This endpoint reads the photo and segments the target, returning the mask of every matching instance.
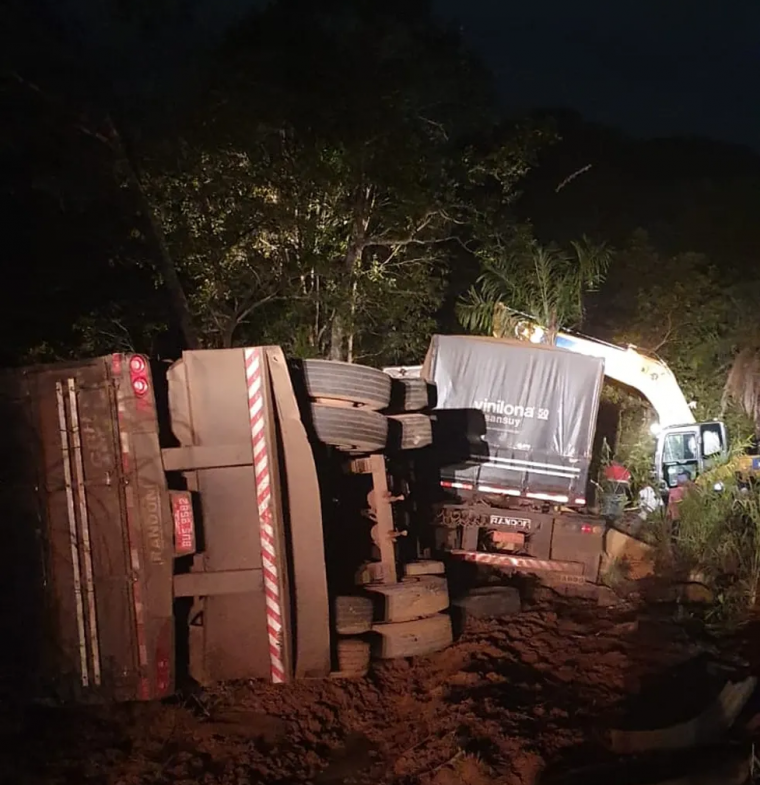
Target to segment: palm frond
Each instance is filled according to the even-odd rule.
[[[477,332],[505,335],[513,333],[514,319],[505,315],[512,312],[529,313],[547,329],[552,339],[561,326],[574,327],[581,323],[584,313],[584,294],[595,290],[604,279],[611,261],[611,253],[607,246],[594,243],[585,237],[571,244],[573,254],[553,245],[543,247],[534,240],[508,245],[497,243],[481,255],[481,274],[458,308],[458,316],[465,327]]]
[[[473,286],[457,305],[456,310],[457,317],[464,328],[474,333],[488,334],[492,332],[498,301],[486,297]]]
[[[730,369],[724,388],[724,405],[729,400],[733,400],[756,425],[756,429],[760,430],[760,354],[752,348],[747,348],[738,353]]]

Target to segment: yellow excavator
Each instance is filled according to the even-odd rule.
[[[674,374],[662,359],[631,344],[622,347],[571,331],[559,331],[554,343],[558,348],[604,359],[605,376],[634,389],[647,399],[657,415],[657,421],[650,427],[656,439],[653,476],[663,496],[677,484],[679,475],[685,473],[700,486],[719,488],[730,478],[738,477],[742,483],[760,475],[760,456],[757,443],[730,446],[725,424],[718,420],[697,423],[693,413],[694,403],[688,403]],[[545,341],[545,330],[531,321],[517,323],[521,338],[537,343]]]

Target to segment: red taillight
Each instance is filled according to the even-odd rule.
[[[590,525],[586,524],[582,524],[584,525],[581,525],[581,532],[584,533],[593,533],[594,531],[594,527]]]
[[[139,375],[144,373],[147,367],[144,358],[136,355],[131,358],[130,363],[130,371],[134,374]]]
[[[134,355],[129,359],[129,368],[131,385],[135,395],[139,397],[146,395],[149,391],[150,387],[147,376],[147,362],[142,356]]]
[[[157,676],[156,688],[159,695],[165,695],[169,692],[171,683],[171,667],[168,657],[162,657],[157,658],[156,672]]]
[[[147,381],[144,377],[132,378],[132,387],[135,394],[139,396],[145,395],[148,392],[149,386]]]

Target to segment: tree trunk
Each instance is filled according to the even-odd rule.
[[[546,329],[546,342],[552,346],[556,344],[556,338],[559,331],[559,325],[556,314],[552,313],[548,322]]]
[[[236,318],[230,317],[222,333],[222,348],[227,349],[233,347],[234,335],[238,323]]]
[[[150,228],[158,253],[156,268],[161,275],[167,290],[175,321],[183,340],[184,349],[200,349],[200,342],[185,293],[163,231],[140,179],[138,163],[129,152],[113,122],[109,121],[111,138],[116,152],[125,168],[129,183],[137,197],[141,212],[143,212]]]
[[[346,320],[342,314],[336,311],[332,319],[329,360],[350,361],[348,344],[349,334],[347,328]],[[357,227],[354,231],[344,261],[345,270],[351,282],[350,289],[352,293],[351,314],[355,307],[354,301],[356,284],[356,265],[360,258],[363,247],[364,235],[367,229],[363,231]],[[353,349],[353,336],[354,326],[351,324],[351,341]]]
[[[345,331],[344,322],[342,316],[336,313],[332,319],[330,341],[329,360],[342,361],[346,360],[345,345]]]
[[[350,291],[349,314],[350,326],[342,312],[336,311],[332,320],[329,359],[353,361],[355,330],[354,320],[356,309],[357,281],[357,269],[366,246],[371,213],[374,200],[372,187],[365,184],[355,193],[352,227],[344,262],[344,268],[348,283],[347,291]]]
[[[353,364],[354,360],[355,323],[355,319],[357,308],[358,282],[355,277],[351,289],[351,327],[347,339],[347,361]]]
[[[138,181],[138,185],[141,203],[155,240],[158,251],[157,268],[163,278],[177,325],[183,338],[184,348],[189,349],[200,349],[200,340],[190,310],[188,301],[166,242],[165,236],[157,220],[147,197]]]

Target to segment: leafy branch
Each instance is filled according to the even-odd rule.
[[[604,244],[596,244],[585,237],[581,240],[571,243],[572,253],[555,246],[543,247],[536,240],[509,245],[499,242],[479,252],[482,273],[458,305],[458,316],[464,327],[474,332],[494,334],[501,338],[512,334],[516,325],[515,312],[528,313],[546,330],[548,341],[553,342],[560,327],[578,327],[584,318],[584,298],[588,293],[596,291],[605,278],[612,258],[612,251]]]

